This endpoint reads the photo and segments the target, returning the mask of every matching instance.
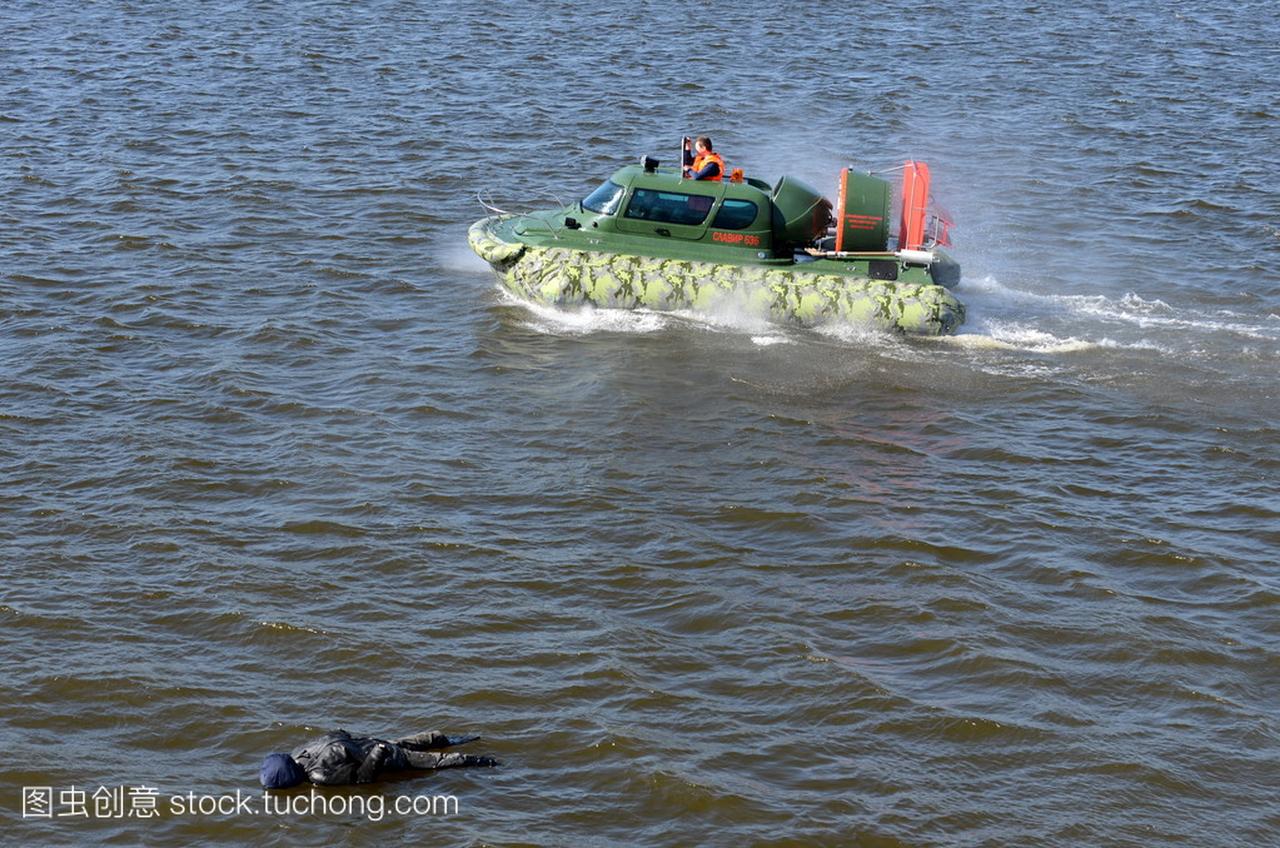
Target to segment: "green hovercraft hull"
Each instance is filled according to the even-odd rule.
[[[561,209],[484,218],[470,227],[469,246],[495,269],[506,289],[521,299],[553,306],[591,305],[602,308],[713,312],[809,326],[834,323],[875,326],[902,333],[939,335],[953,332],[964,321],[965,307],[945,288],[959,280],[960,265],[940,250],[888,250],[889,184],[872,176],[842,172],[838,210],[809,185],[785,176],[774,185],[737,175],[726,181],[698,181],[646,158],[642,166],[623,166],[586,199]],[[834,239],[826,234],[838,223]]]
[[[827,260],[793,263],[780,267],[700,261],[525,244],[511,234],[511,216],[494,216],[475,222],[468,232],[470,248],[494,268],[503,286],[516,297],[535,303],[559,307],[589,304],[601,308],[710,311],[729,309],[776,322],[811,326],[838,323],[868,326],[919,335],[951,334],[964,320],[965,308],[944,286],[929,282],[882,281],[847,273],[841,263]]]

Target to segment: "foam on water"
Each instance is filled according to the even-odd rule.
[[[657,332],[670,326],[671,316],[646,310],[600,309],[590,305],[562,308],[533,303],[519,298],[505,290],[499,289],[499,297],[502,302],[519,306],[531,313],[533,320],[521,324],[539,333],[554,335],[584,335],[598,332],[643,334]]]
[[[1069,294],[1051,295],[1009,287],[989,275],[962,282],[956,291],[968,308],[966,332],[954,338],[959,344],[984,345],[974,337],[986,336],[993,342],[1043,353],[1066,353],[1099,348],[1148,350],[1171,353],[1202,349],[1205,334],[1226,333],[1254,341],[1280,341],[1276,328],[1254,323],[1237,311],[1218,309],[1200,315],[1158,299],[1147,299],[1129,291],[1120,296]]]
[[[558,307],[532,303],[499,288],[501,302],[520,306],[536,318],[524,325],[542,333],[581,335],[599,332],[644,334],[663,331],[677,324],[706,331],[747,334],[754,345],[765,346],[795,343],[786,328],[727,305],[710,312],[686,310],[659,312],[648,310],[603,309],[592,306]],[[1030,321],[979,316],[968,323],[974,331],[937,339],[945,344],[972,349],[1023,351],[1045,354],[1067,354],[1087,350],[1111,348],[1141,349],[1171,352],[1168,348],[1147,340],[1120,341],[1107,337],[1088,339],[1073,335],[1064,337],[1040,328]],[[827,324],[811,329],[817,335],[851,346],[894,350],[897,357],[916,358],[900,337],[877,328],[852,324]],[[1028,293],[1005,289],[1013,295],[1009,300],[1018,301]]]
[[[973,308],[1006,308],[1011,305],[1026,307],[1048,308],[1051,313],[1091,317],[1107,321],[1127,323],[1140,328],[1159,327],[1211,331],[1226,331],[1257,338],[1278,339],[1272,328],[1249,322],[1249,316],[1233,310],[1217,309],[1199,316],[1184,308],[1175,307],[1160,299],[1146,299],[1133,292],[1127,292],[1117,298],[1101,295],[1062,294],[1051,295],[1009,288],[990,276],[964,281],[956,290]],[[1276,317],[1269,314],[1267,319]]]
[[[899,336],[876,327],[854,324],[830,323],[813,328],[813,332],[825,338],[834,340],[851,346],[885,348],[896,348],[906,353],[906,347]]]
[[[988,334],[976,333],[960,334],[942,339],[946,342],[957,346],[975,349],[1025,351],[1050,354],[1070,353],[1098,348],[1106,345],[1073,337],[1063,338],[1029,327],[990,324],[985,328]]]
[[[644,308],[632,310],[596,307],[591,305],[560,307],[535,303],[518,297],[505,289],[497,288],[500,302],[521,307],[532,313],[537,320],[524,324],[540,332],[556,334],[560,333],[578,335],[603,332],[646,333],[659,332],[677,324],[707,331],[750,334],[754,343],[764,346],[790,342],[783,328],[749,312],[743,305],[731,301],[723,302],[711,311],[676,310],[668,312],[657,312]]]
[[[445,270],[473,274],[493,273],[488,263],[468,247],[464,239],[461,243],[455,242],[450,242],[436,248],[436,253],[440,264]]]

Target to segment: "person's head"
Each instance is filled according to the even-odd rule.
[[[272,753],[265,758],[260,769],[259,777],[261,785],[267,789],[286,789],[302,783],[305,779],[305,774],[300,766],[290,755],[283,753]]]
[[[706,136],[698,136],[694,145],[699,152],[713,152],[713,147],[712,142],[710,138]]]

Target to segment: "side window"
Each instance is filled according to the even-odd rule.
[[[710,197],[644,189],[636,189],[625,213],[627,218],[691,226],[701,224],[705,219],[714,199]]]
[[[749,226],[756,220],[757,208],[753,202],[746,200],[725,199],[712,224],[713,229],[743,229]]]

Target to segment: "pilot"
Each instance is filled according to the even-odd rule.
[[[684,177],[698,180],[721,181],[725,172],[723,159],[719,154],[714,152],[711,139],[706,136],[699,136],[692,144],[694,150],[690,150],[691,144],[686,138],[684,150]]]
[[[437,731],[431,731],[391,741],[370,737],[357,737],[338,730],[297,748],[291,754],[273,753],[264,760],[259,775],[261,784],[268,789],[285,789],[306,781],[322,785],[370,783],[387,773],[415,769],[433,769],[464,766],[495,766],[499,764],[493,757],[450,753],[435,753],[431,750],[478,740],[478,736],[449,737]]]

